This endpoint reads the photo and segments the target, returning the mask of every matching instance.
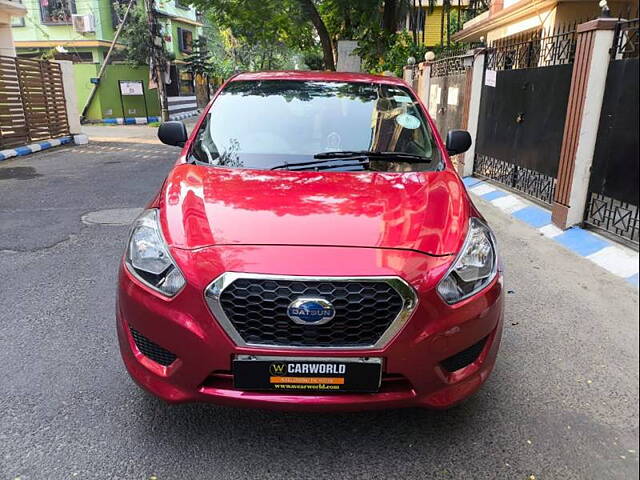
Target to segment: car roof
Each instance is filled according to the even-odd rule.
[[[282,80],[317,81],[351,82],[372,83],[403,86],[408,87],[407,83],[403,80],[394,76],[385,76],[357,73],[325,71],[305,71],[293,70],[291,71],[271,71],[251,72],[241,73],[233,77],[230,81]]]

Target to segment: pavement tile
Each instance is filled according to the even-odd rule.
[[[508,194],[499,190],[494,190],[494,191],[481,195],[484,200],[490,201],[506,196]]]
[[[610,243],[602,239],[595,235],[580,228],[574,227],[555,237],[553,239],[582,256],[588,256],[606,247],[610,246]]]
[[[507,195],[491,201],[493,205],[499,208],[506,213],[511,214],[528,206],[525,202],[519,199],[513,195]]]
[[[513,216],[536,228],[540,228],[551,223],[551,212],[542,208],[534,206],[529,206],[524,208],[513,213]]]
[[[625,248],[612,245],[602,249],[588,256],[587,258],[605,269],[616,275],[627,278],[638,274],[639,268],[638,264],[639,260],[638,252],[634,252]]]
[[[482,183],[478,185],[471,188],[470,191],[476,195],[477,195],[481,196],[494,191],[496,190],[496,188],[490,185],[485,183]]]

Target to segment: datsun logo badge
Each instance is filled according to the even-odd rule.
[[[335,310],[332,304],[325,299],[321,298],[300,297],[292,302],[287,309],[287,313],[289,317],[294,323],[302,325],[320,325],[325,324],[332,320],[335,316]]]

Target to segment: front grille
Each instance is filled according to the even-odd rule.
[[[171,365],[176,359],[176,355],[153,342],[136,330],[130,327],[131,333],[138,350],[144,355],[159,364],[165,366]]]
[[[231,324],[245,343],[272,346],[313,347],[366,347],[375,345],[399,315],[405,305],[404,299],[393,286],[385,281],[349,280],[318,281],[264,278],[237,278],[219,294],[219,305]],[[287,315],[288,306],[299,297],[320,297],[332,303],[335,310],[335,317],[326,325],[301,325],[294,323]]]
[[[448,358],[441,362],[443,367],[448,371],[451,372],[464,368],[474,362],[478,357],[485,345],[487,338],[487,336],[475,344],[468,348]]]

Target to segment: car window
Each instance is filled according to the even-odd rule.
[[[282,165],[313,160],[315,155],[330,152],[357,151],[394,152],[423,157],[424,161],[412,161],[372,159],[364,168],[379,171],[409,171],[438,169],[440,162],[438,150],[426,119],[412,94],[402,87],[372,83],[268,80],[264,81],[237,81],[229,83],[216,99],[197,134],[192,153],[196,160],[209,165],[242,168],[269,169]]]

